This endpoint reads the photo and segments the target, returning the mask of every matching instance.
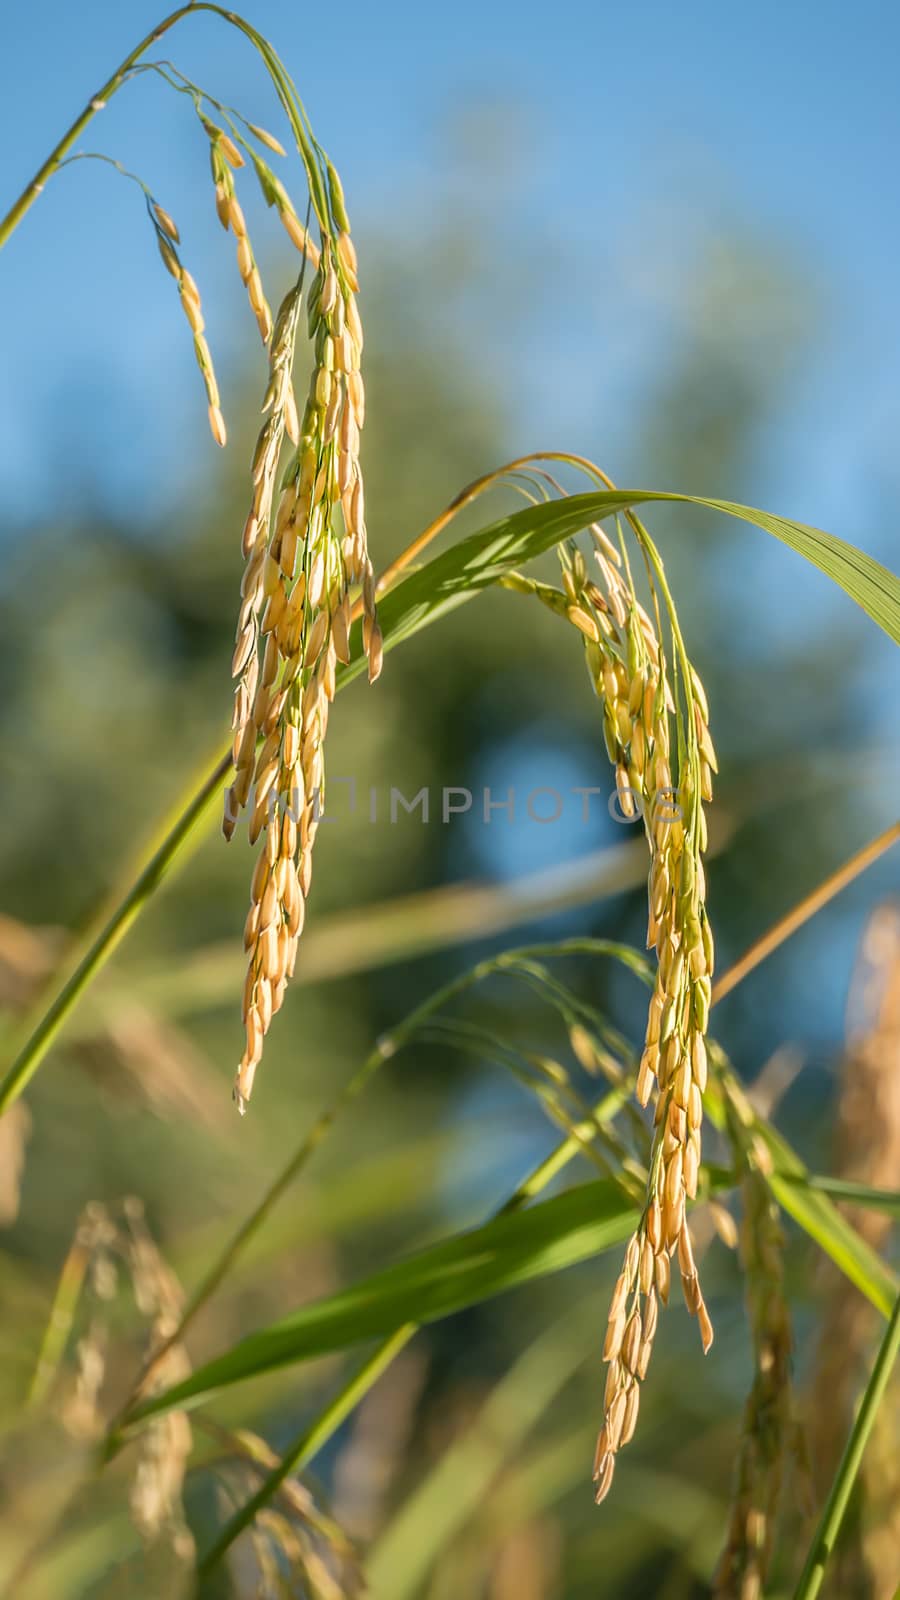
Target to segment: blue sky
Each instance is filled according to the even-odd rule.
[[[332,8],[243,0],[250,20],[271,37],[294,73],[316,129],[342,171],[358,236],[374,230],[426,235],[451,215],[466,242],[487,214],[511,248],[462,305],[435,309],[464,342],[475,327],[491,374],[509,374],[516,396],[510,450],[560,445],[595,455],[616,473],[660,349],[681,327],[702,241],[737,232],[775,249],[818,314],[816,350],[768,426],[752,488],[755,501],[843,534],[894,565],[900,496],[900,185],[899,8],[894,3],[760,0],[751,6],[660,0],[626,5],[458,0],[453,8],[350,0]],[[99,504],[127,513],[132,522],[176,505],[185,482],[217,465],[186,329],[153,245],[138,193],[98,164],[82,163],[54,179],[0,259],[0,522]],[[0,56],[0,210],[5,210],[79,109],[161,12],[145,0],[35,0],[6,10]],[[226,377],[251,359],[263,370],[231,258],[213,217],[205,146],[187,107],[150,79],[128,86],[96,120],[81,148],[100,149],[140,171],[181,224],[186,262],[200,282],[218,366]],[[248,46],[214,17],[196,16],[167,38],[164,52],[211,91],[282,133],[269,85]],[[789,591],[777,582],[786,555],[750,533],[745,578],[766,583],[768,627],[796,627],[799,585],[805,626],[823,626],[848,602],[795,559]],[[867,640],[865,717],[899,691],[890,647],[859,619]],[[460,127],[482,116],[484,188],[471,193],[472,161],[459,151]],[[294,257],[250,201],[251,225],[290,268]],[[872,832],[896,812],[893,785],[872,797]],[[703,491],[705,484],[670,483],[656,486]]]
[[[487,164],[490,185],[503,137],[518,150],[519,174],[500,199],[549,260],[541,301],[511,353],[498,332],[494,359],[514,362],[520,413],[516,443],[528,447],[549,437],[596,449],[596,413],[621,438],[659,338],[678,321],[677,300],[699,238],[738,225],[773,241],[808,279],[810,297],[824,308],[822,343],[809,382],[773,436],[768,472],[783,508],[864,541],[872,478],[895,490],[900,401],[900,303],[896,288],[900,238],[898,207],[900,9],[889,3],[685,4],[480,3],[461,0],[452,8],[346,2],[335,12],[267,0],[245,0],[249,19],[270,35],[294,71],[316,127],[341,167],[359,225],[424,227],[459,200],[458,108],[497,106]],[[56,178],[0,261],[0,508],[28,509],[40,491],[47,445],[55,448],[73,492],[153,507],[175,497],[188,461],[209,450],[185,332],[152,246],[138,195],[106,169],[85,162]],[[0,70],[0,205],[13,198],[65,125],[160,11],[155,4],[93,0],[87,7],[35,0],[6,16]],[[206,155],[187,107],[149,80],[127,88],[97,120],[84,141],[137,167],[179,218],[224,368],[246,356],[248,336],[239,290],[210,211]],[[164,51],[205,85],[278,129],[270,92],[249,48],[218,19],[198,15],[167,38]],[[515,265],[504,264],[504,283],[485,282],[482,316],[501,325],[504,295],[516,292]]]

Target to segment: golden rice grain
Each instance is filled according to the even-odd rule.
[[[224,447],[227,441],[226,424],[221,410],[218,405],[210,405],[208,409],[209,422],[212,435],[215,441],[220,447]]]
[[[259,125],[247,123],[249,130],[258,140],[275,153],[283,157],[287,154],[285,148],[273,135]]]
[[[285,229],[298,250],[309,257],[314,266],[318,266],[319,249],[311,239],[307,230],[300,221],[295,211],[287,203],[279,209],[279,215]]]
[[[169,239],[177,244],[181,241],[177,226],[167,211],[159,203],[154,203],[153,208],[154,215],[159,226]]]

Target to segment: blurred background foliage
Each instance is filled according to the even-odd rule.
[[[271,1035],[250,1116],[239,1122],[228,1099],[239,1042],[240,946],[250,859],[243,836],[227,849],[215,828],[153,901],[58,1042],[6,1133],[0,1268],[5,1306],[0,1384],[4,1434],[0,1549],[10,1569],[47,1529],[83,1466],[84,1447],[44,1419],[25,1429],[18,1411],[32,1378],[56,1282],[83,1207],[139,1195],[161,1255],[188,1289],[377,1037],[455,970],[502,944],[583,931],[642,943],[641,886],[455,948],[433,949],[408,910],[398,957],[380,903],[461,882],[503,885],[625,843],[600,801],[583,824],[574,798],[552,828],[522,815],[530,789],[610,784],[598,716],[576,638],[520,595],[495,593],[391,654],[377,690],[357,684],[338,700],[329,735],[328,772],[357,781],[356,815],[340,789],[317,847],[305,958]],[[665,1316],[634,1442],[603,1511],[594,1510],[587,1482],[603,1387],[599,1345],[615,1260],[599,1261],[523,1288],[424,1331],[393,1366],[308,1475],[318,1500],[371,1558],[378,1595],[530,1600],[703,1596],[721,1541],[750,1355],[735,1258],[710,1235],[705,1280],[718,1338],[705,1363],[679,1305]],[[830,316],[803,258],[738,215],[729,231],[698,234],[685,261],[658,264],[659,295],[678,312],[652,377],[614,419],[615,460],[603,434],[614,396],[583,417],[580,438],[525,436],[509,373],[526,359],[534,317],[558,319],[567,361],[594,363],[590,340],[570,351],[560,239],[535,240],[515,222],[529,140],[516,106],[473,106],[449,126],[453,152],[427,230],[368,225],[360,234],[369,404],[364,450],[373,557],[383,567],[462,484],[526,447],[584,448],[621,482],[691,490],[783,509],[765,455],[770,432],[807,379]],[[262,371],[247,329],[229,387],[230,449],[220,461],[192,434],[177,506],[117,515],[99,486],[55,471],[52,433],[30,511],[6,514],[0,583],[1,999],[5,1039],[66,942],[115,885],[226,730],[240,532]],[[708,874],[720,968],[896,812],[896,673],[884,639],[759,534],[668,509],[652,517],[688,640],[707,687],[722,774],[714,813],[722,842]],[[434,1237],[482,1221],[556,1138],[534,1103],[498,1067],[445,1047],[417,1045],[388,1064],[335,1131],[188,1336],[191,1357],[201,1362],[250,1330]],[[714,1028],[748,1081],[781,1049],[777,1120],[814,1169],[830,1169],[849,972],[870,911],[897,886],[897,862],[886,860],[723,1004]],[[126,1456],[100,1492],[77,1494],[42,1559],[20,1575],[17,1596],[106,1595],[135,1553]],[[233,1390],[214,1410],[226,1426],[251,1425],[277,1452],[340,1384],[345,1363],[329,1359]],[[465,1446],[502,1384],[511,1407],[549,1370],[547,1402],[524,1437],[488,1459],[479,1496],[459,1518],[410,1513],[410,1499],[441,1463],[444,1514],[477,1470]],[[798,1387],[812,1393],[824,1302],[855,1291],[824,1283],[811,1245],[787,1230]],[[534,1001],[497,979],[466,1012],[572,1064],[565,1038]],[[578,962],[572,981],[637,1039],[642,1000],[605,968]],[[123,1290],[114,1300],[107,1392],[120,1400],[138,1359],[140,1325]],[[804,1517],[804,1470],[792,1470],[774,1594],[788,1592]],[[223,1510],[199,1471],[188,1475],[187,1512],[201,1546]],[[409,796],[430,787],[433,820],[385,818],[391,785]],[[434,815],[442,784],[472,789],[474,810],[443,827]],[[177,1593],[176,1577],[138,1566],[121,1593]],[[481,823],[477,798],[516,788],[520,815]],[[270,284],[287,283],[288,246],[258,242]],[[880,1598],[888,1590],[861,1565],[835,1594]],[[244,1594],[240,1548],[208,1593]],[[882,527],[896,521],[899,497],[884,487]],[[65,406],[92,404],[64,372]],[[162,295],[147,315],[167,324],[178,312]],[[491,205],[473,198],[491,160]],[[379,795],[379,821],[367,820],[368,790]]]

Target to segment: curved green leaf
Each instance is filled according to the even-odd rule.
[[[499,1216],[478,1228],[451,1237],[315,1303],[239,1342],[229,1351],[198,1369],[190,1378],[139,1406],[129,1415],[127,1431],[154,1413],[201,1404],[222,1389],[269,1371],[346,1349],[370,1338],[390,1336],[406,1324],[431,1322],[528,1281],[585,1261],[629,1237],[640,1217],[614,1181],[603,1180],[579,1186],[523,1211]],[[894,1275],[835,1208],[787,1144],[767,1123],[756,1124],[772,1155],[774,1169],[767,1179],[778,1201],[886,1316],[897,1288]],[[734,1181],[725,1168],[704,1167],[712,1192]],[[713,1095],[709,1109],[713,1122],[721,1122]]]
[[[500,1216],[483,1226],[446,1239],[337,1293],[304,1307],[294,1315],[240,1341],[233,1349],[196,1371],[190,1378],[134,1410],[129,1422],[172,1407],[195,1406],[223,1388],[274,1369],[345,1349],[365,1340],[390,1334],[409,1321],[425,1324],[525,1282],[582,1262],[628,1238],[640,1216],[615,1182],[604,1180],[582,1185],[521,1212]]]
[[[795,550],[839,585],[895,642],[900,643],[900,579],[871,557],[840,538],[813,527],[737,503],[686,494],[623,489],[575,495],[518,510],[454,544],[395,586],[379,603],[386,648],[391,648],[513,571],[595,521],[649,502],[695,504],[753,524]],[[366,661],[357,647],[352,661],[340,674],[345,681],[360,674]]]
[[[863,1208],[882,1212],[896,1221],[900,1221],[900,1190],[889,1190],[877,1188],[854,1181],[816,1175],[789,1175],[781,1172],[782,1181],[805,1187],[811,1191],[820,1193],[832,1200]]]
[[[825,1190],[829,1181],[812,1179],[803,1164],[780,1134],[768,1124],[760,1123],[759,1133],[768,1147],[774,1170],[766,1175],[766,1180],[781,1207],[831,1258],[848,1279],[886,1316],[890,1315],[898,1287],[896,1274],[836,1207]]]

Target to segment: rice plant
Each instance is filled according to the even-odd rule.
[[[242,1114],[272,1092],[259,1066],[304,949],[315,937],[311,859],[330,798],[324,754],[333,701],[358,678],[404,673],[404,643],[477,597],[485,611],[502,590],[528,627],[548,615],[566,650],[583,658],[598,750],[605,745],[620,816],[639,820],[645,841],[636,877],[647,880],[645,948],[584,936],[511,947],[458,971],[381,1035],[251,1208],[239,1169],[231,1236],[181,1282],[156,1245],[139,1199],[90,1206],[77,1221],[13,1438],[56,1428],[81,1450],[72,1482],[15,1556],[4,1593],[27,1594],[81,1508],[111,1504],[108,1484],[127,1477],[129,1526],[143,1561],[126,1592],[416,1596],[424,1584],[501,1470],[512,1495],[530,1431],[583,1360],[590,1364],[596,1451],[574,1465],[579,1491],[594,1498],[601,1542],[629,1467],[619,1454],[640,1431],[653,1351],[668,1340],[673,1266],[701,1347],[684,1358],[683,1383],[703,1388],[702,1358],[715,1338],[700,1267],[714,1234],[739,1255],[753,1363],[718,1559],[704,1570],[717,1600],[755,1600],[768,1590],[782,1517],[808,1495],[803,1550],[782,1556],[797,1600],[812,1600],[831,1571],[871,1551],[880,1594],[900,1573],[881,1524],[835,1554],[857,1479],[872,1475],[900,1337],[900,1300],[883,1218],[897,1215],[890,1157],[897,1119],[841,1103],[847,1149],[834,1179],[809,1172],[712,1034],[715,1005],[900,837],[898,823],[845,863],[718,976],[706,872],[715,811],[715,715],[681,626],[662,551],[642,518],[664,502],[751,524],[819,568],[893,641],[900,644],[900,579],[840,537],[772,513],[694,493],[617,488],[599,465],[560,450],[523,455],[466,486],[376,579],[369,551],[362,463],[365,262],[357,258],[341,177],[314,133],[285,61],[248,21],[212,3],[178,9],[132,51],[60,141],[0,226],[6,247],[63,167],[101,159],[140,189],[153,239],[189,327],[213,440],[225,447],[229,416],[177,219],[149,183],[81,143],[99,111],[138,78],[149,76],[196,120],[211,163],[210,207],[236,247],[238,272],[265,352],[260,427],[232,532],[243,562],[231,673],[232,731],[123,888],[74,947],[41,947],[39,981],[20,984],[10,1003],[19,1018],[0,1089],[1,1129],[13,1213],[30,1135],[22,1096],[54,1047],[71,1038],[115,949],[209,833],[219,807],[226,842],[247,836],[254,850],[246,918],[234,910],[234,952],[243,944],[246,977],[227,994],[236,1022],[234,1102]],[[372,1082],[416,1052],[451,1050],[506,1071],[558,1132],[559,1141],[482,1224],[439,1239],[232,1338],[213,1308],[336,1123],[359,1115]],[[608,1252],[621,1261],[609,1304],[600,1278],[582,1305],[536,1336],[491,1393],[470,1431],[456,1435],[373,1538],[355,1541],[305,1470],[370,1404],[422,1327]],[[863,1297],[880,1334],[843,1328],[839,1310],[823,1323],[820,1422],[833,1396],[843,1435],[816,1449],[830,1464],[830,1481],[809,1482],[803,1413],[792,1371],[797,1338],[785,1244],[789,1221]],[[204,13],[239,32],[265,68],[286,133],[285,143],[150,52],[187,14]],[[372,1349],[335,1394],[323,1379],[318,1410],[295,1435],[266,1441],[240,1421],[244,1385],[369,1343]],[[292,281],[267,287],[239,196],[254,182],[296,251]],[[122,1076],[140,1047],[99,1021],[93,1049]],[[561,1035],[558,1058],[514,1026],[520,995]],[[455,521],[498,493],[513,508],[431,553]],[[865,1103],[878,1094],[880,1050],[872,1043],[852,1065]],[[627,1032],[612,1021],[601,1000],[610,970],[627,986]],[[576,1161],[592,1166],[591,1181],[564,1188],[556,1182]],[[479,997],[503,991],[506,1009],[487,1026]],[[440,902],[435,944],[471,937],[451,927]],[[870,1117],[883,1135],[884,1160],[859,1130]],[[165,1035],[180,1085],[183,1036]],[[853,1344],[853,1392],[842,1363],[836,1345]],[[580,961],[591,976],[586,997],[569,975]],[[373,687],[367,717],[378,728],[380,689]],[[703,1151],[703,1124],[713,1126],[715,1161]],[[726,1200],[740,1197],[740,1236]],[[165,1051],[154,1032],[151,1073]]]

